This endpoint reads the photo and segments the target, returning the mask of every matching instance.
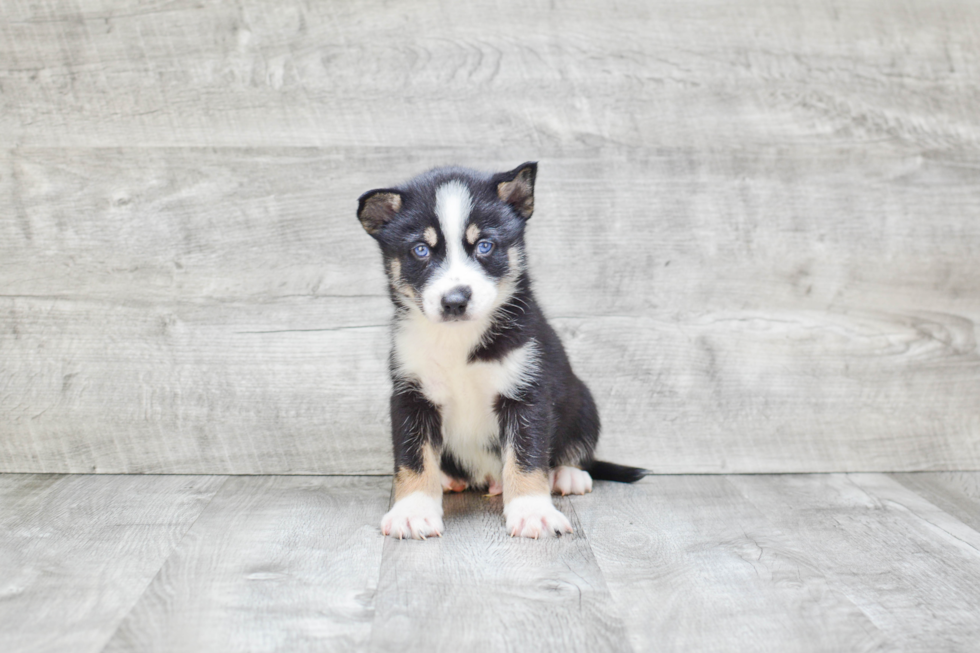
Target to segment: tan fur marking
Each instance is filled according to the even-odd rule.
[[[504,502],[507,503],[512,499],[522,496],[533,495],[550,495],[551,490],[546,471],[540,470],[525,471],[521,469],[517,462],[512,450],[508,449],[505,459],[502,473],[503,479],[503,492]]]
[[[428,443],[423,446],[423,470],[421,474],[405,467],[400,467],[395,477],[395,500],[397,501],[415,492],[421,492],[440,501],[443,494],[440,475],[440,468],[437,455],[432,446]]]
[[[399,259],[392,259],[389,268],[391,285],[395,290],[408,297],[414,299],[415,294],[411,286],[405,284],[401,274],[401,267]]]
[[[431,226],[426,228],[423,234],[423,237],[426,243],[431,247],[435,247],[438,241],[437,233],[434,227]]]
[[[467,242],[471,245],[475,244],[478,239],[480,235],[480,230],[476,224],[471,223],[467,228],[466,232],[466,236]]]

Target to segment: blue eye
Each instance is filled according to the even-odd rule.
[[[418,244],[412,250],[416,257],[423,259],[428,257],[430,253],[429,247],[424,244]]]
[[[479,254],[484,255],[488,254],[494,249],[494,245],[491,241],[483,240],[477,243],[476,249]]]

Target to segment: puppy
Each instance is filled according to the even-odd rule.
[[[380,522],[384,535],[418,538],[443,534],[442,493],[474,487],[503,496],[506,529],[509,535],[536,538],[572,532],[570,521],[552,505],[551,493],[582,494],[591,491],[593,478],[633,483],[646,474],[646,470],[596,461],[593,456],[601,424],[590,390],[574,374],[558,336],[548,324],[532,293],[524,243],[525,226],[533,211],[537,163],[528,162],[511,171],[492,175],[457,167],[437,168],[394,188],[372,190],[360,196],[357,214],[362,227],[380,244],[394,309],[390,371],[394,387],[390,406],[395,465],[395,504]]]

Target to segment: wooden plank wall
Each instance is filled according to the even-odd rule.
[[[0,472],[375,473],[390,471],[385,366],[389,309],[375,246],[353,218],[357,195],[447,162],[500,170],[532,158],[541,161],[536,214],[529,225],[530,253],[540,298],[597,398],[605,423],[601,455],[665,472],[741,472],[976,469],[980,464],[980,361],[976,345],[980,285],[980,5],[970,0],[837,2],[669,0],[661,2],[252,2],[8,0],[0,6]]]

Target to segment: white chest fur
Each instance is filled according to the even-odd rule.
[[[509,353],[499,361],[468,361],[469,354],[477,344],[487,325],[479,321],[436,324],[415,311],[395,324],[394,339],[394,359],[398,375],[404,378],[417,380],[424,394],[441,412],[443,445],[478,481],[488,477],[501,481],[502,460],[491,449],[499,442],[500,426],[493,406],[499,396],[515,396],[533,377],[536,372],[539,354],[536,342],[531,341]]]

